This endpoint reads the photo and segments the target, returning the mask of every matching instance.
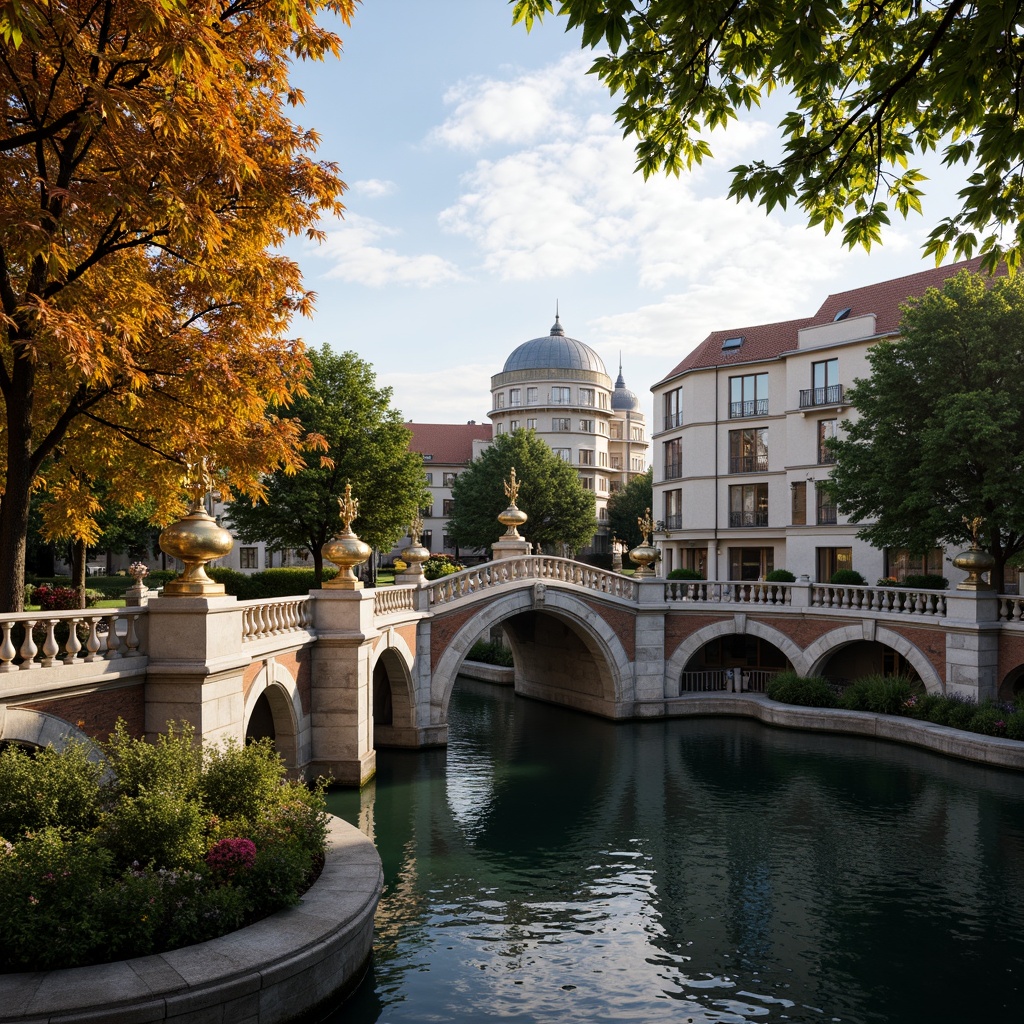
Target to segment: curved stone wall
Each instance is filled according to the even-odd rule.
[[[223,937],[157,955],[100,965],[53,971],[0,975],[0,1022],[7,1024],[48,1021],[52,1024],[134,1024],[145,1021],[170,1021],[176,1024],[206,1024],[215,1020],[233,1024],[275,1024],[291,1020],[324,1001],[355,986],[364,973],[372,947],[374,914],[383,886],[381,863],[373,843],[354,827],[335,817],[331,824],[325,868],[299,904]]]

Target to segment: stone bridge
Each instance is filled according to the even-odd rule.
[[[671,716],[693,694],[716,690],[761,690],[772,672],[785,668],[849,679],[873,670],[916,674],[929,691],[1007,698],[1024,685],[1024,599],[982,591],[930,591],[893,588],[638,579],[550,556],[522,556],[491,562],[433,582],[360,591],[319,590],[305,597],[240,602],[233,598],[156,597],[141,607],[11,615],[0,623],[0,740],[30,744],[60,743],[70,736],[105,737],[120,716],[136,734],[161,732],[169,720],[188,719],[205,741],[270,736],[292,769],[331,774],[338,782],[359,785],[373,774],[377,746],[425,747],[446,743],[448,702],[460,668],[475,640],[499,625],[512,649],[516,692],[612,719]]]

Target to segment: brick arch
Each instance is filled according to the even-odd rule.
[[[243,714],[243,737],[248,730],[253,711],[260,697],[266,695],[274,721],[275,746],[283,758],[288,769],[296,772],[311,760],[311,727],[309,716],[303,712],[301,699],[296,682],[287,669],[273,658],[269,658],[260,670],[247,692]]]
[[[484,606],[461,625],[449,641],[432,674],[430,700],[431,724],[447,723],[447,709],[458,670],[475,640],[486,630],[521,612],[532,611],[550,615],[567,624],[596,658],[600,658],[608,669],[611,680],[611,692],[605,695],[608,700],[619,706],[634,699],[633,663],[614,631],[582,597],[593,598],[593,591],[580,596],[544,583],[535,583],[530,586],[507,592]]]
[[[759,621],[749,619],[743,614],[704,627],[691,634],[679,646],[665,665],[665,696],[677,696],[678,684],[685,667],[693,656],[709,642],[720,637],[740,634],[754,636],[771,643],[783,653],[798,673],[805,674],[809,664],[806,653],[790,638],[780,631]]]
[[[377,665],[382,663],[386,670],[391,691],[392,711],[392,722],[390,726],[382,726],[374,721],[374,743],[385,745],[408,745],[400,740],[404,730],[414,730],[416,725],[416,713],[413,674],[415,655],[404,638],[397,630],[388,629],[372,653],[369,668],[369,677],[372,682]]]
[[[888,647],[900,654],[911,664],[921,679],[928,693],[945,693],[945,684],[928,658],[914,645],[899,633],[879,625],[871,638],[865,635],[864,624],[858,623],[830,631],[817,639],[804,652],[810,664],[806,674],[816,674],[836,651],[847,644],[871,639]]]

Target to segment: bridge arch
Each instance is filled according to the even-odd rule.
[[[89,748],[95,749],[97,757],[101,756],[98,748],[91,737],[65,720],[50,714],[33,710],[12,708],[0,709],[0,742],[41,749],[52,746],[54,750],[60,751],[73,744],[83,744]]]
[[[243,735],[245,740],[267,738],[272,739],[287,768],[292,771],[309,761],[311,754],[311,732],[309,716],[304,712],[297,684],[289,672],[273,658],[268,658],[247,692],[243,714]]]
[[[754,636],[773,644],[789,661],[797,673],[806,674],[808,664],[805,652],[790,638],[775,628],[741,614],[706,626],[689,635],[665,663],[665,696],[676,696],[682,674],[690,660],[709,642],[725,636],[742,635]]]
[[[873,630],[866,630],[863,622],[831,630],[820,637],[809,646],[804,653],[809,663],[808,674],[816,674],[822,671],[829,659],[841,648],[857,642],[872,641],[885,645],[906,659],[919,676],[928,693],[945,693],[944,682],[930,661],[922,651],[896,631],[880,626]]]
[[[416,718],[414,684],[412,672],[416,656],[398,631],[388,629],[371,656],[372,703],[374,718],[374,746],[405,746],[416,745]]]
[[[632,659],[610,625],[585,600],[550,583],[536,583],[504,593],[485,605],[458,628],[432,672],[431,683],[431,724],[447,723],[448,705],[458,670],[475,640],[492,626],[507,623],[506,631],[516,664],[516,691],[576,707],[609,717],[620,717],[632,714],[634,695]],[[561,623],[580,646],[580,653],[589,656],[600,677],[600,696],[578,699],[565,690],[554,691],[535,681],[522,679],[527,642],[522,629],[509,621],[528,613]],[[568,659],[562,658],[557,667],[564,668]]]

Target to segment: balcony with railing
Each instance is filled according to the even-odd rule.
[[[729,514],[729,526],[732,528],[755,527],[768,527],[768,512],[765,508],[764,510],[742,511],[731,511]]]
[[[730,474],[760,472],[768,471],[768,457],[767,453],[746,455],[730,456],[729,469]]]
[[[730,403],[729,412],[730,419],[757,417],[768,415],[768,398],[747,401],[735,402]]]
[[[664,479],[667,480],[680,478],[682,475],[682,461],[671,461],[665,463],[664,470]]]
[[[828,406],[844,404],[844,386],[840,384],[802,390],[799,394],[799,405],[800,409],[823,406]]]
[[[682,517],[681,513],[675,514],[667,515],[664,521],[664,529],[670,530],[682,528]]]
[[[817,508],[817,517],[816,519],[817,525],[837,525],[837,510],[835,506],[831,505],[822,505]]]

